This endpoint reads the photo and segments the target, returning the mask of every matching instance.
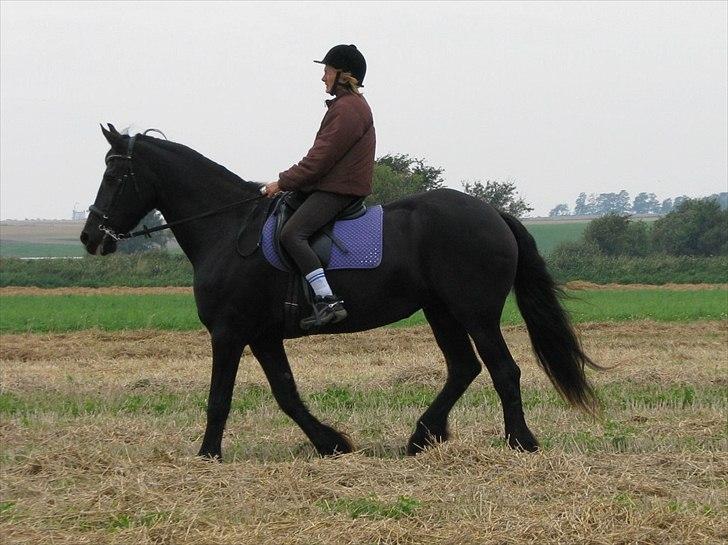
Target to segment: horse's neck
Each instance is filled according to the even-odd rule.
[[[225,176],[221,168],[213,163],[193,158],[184,157],[184,168],[180,168],[180,164],[173,161],[159,161],[155,169],[159,181],[157,191],[159,201],[157,207],[169,223],[183,220],[255,195],[253,184],[247,188],[245,183],[236,183],[232,177]],[[241,211],[235,208],[223,212],[176,226],[172,230],[178,243],[194,266],[202,260],[223,234],[235,231]]]

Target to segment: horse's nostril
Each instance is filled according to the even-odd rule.
[[[89,237],[87,233],[86,232],[82,232],[80,238],[81,242],[85,245],[88,241]]]

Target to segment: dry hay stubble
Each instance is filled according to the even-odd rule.
[[[203,463],[193,457],[205,421],[201,408],[189,407],[163,414],[114,412],[74,415],[50,412],[12,416],[2,422],[3,460],[0,502],[15,502],[1,514],[0,532],[16,543],[524,543],[713,543],[726,539],[724,488],[728,470],[725,443],[718,449],[710,438],[725,430],[725,404],[698,401],[687,407],[632,405],[607,413],[607,427],[547,402],[526,409],[533,431],[554,443],[537,455],[518,454],[502,447],[500,406],[459,404],[453,414],[454,441],[414,458],[400,458],[395,449],[403,444],[422,407],[335,407],[313,404],[318,414],[344,428],[365,451],[336,459],[318,459],[300,431],[268,400],[257,406],[231,415],[225,442],[229,461],[221,465]],[[43,391],[48,398],[141,394],[206,392],[209,375],[209,342],[204,332],[177,333],[161,332],[108,333],[93,331],[59,335],[2,335],[2,389],[24,396]],[[304,396],[332,388],[396,395],[401,387],[439,388],[444,378],[444,362],[426,327],[289,341],[287,347]],[[725,362],[715,356],[725,350],[726,323],[661,324],[643,323],[583,326],[586,347],[598,362],[620,364],[608,373],[591,375],[600,388],[690,385],[697,391],[724,386]],[[524,329],[507,327],[506,338],[524,372],[524,389],[547,394],[553,390],[534,364]],[[401,496],[418,501],[411,513],[385,518],[373,507],[353,519],[350,505],[375,501],[384,506],[395,506]],[[246,351],[238,379],[237,392],[266,384],[258,365]],[[481,375],[471,389],[491,390],[488,377]]]

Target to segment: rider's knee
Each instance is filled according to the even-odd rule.
[[[280,236],[280,242],[283,247],[287,249],[295,247],[299,243],[300,239],[295,229],[289,227],[289,224],[286,224],[281,231]]]

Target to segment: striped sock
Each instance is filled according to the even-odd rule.
[[[333,295],[322,268],[319,268],[304,276],[317,296],[329,296]]]

